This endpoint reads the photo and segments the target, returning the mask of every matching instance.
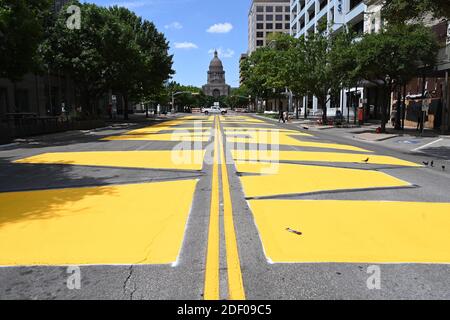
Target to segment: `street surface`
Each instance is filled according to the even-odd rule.
[[[113,127],[79,133],[67,133],[38,137],[0,148],[0,299],[411,299],[450,299],[450,147],[446,138],[415,140],[402,137],[376,143],[359,140],[335,130],[315,131],[254,116],[232,114],[225,116],[188,115],[147,124]],[[74,275],[81,278],[75,289],[70,284]]]

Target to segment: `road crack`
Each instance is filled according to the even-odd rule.
[[[131,290],[132,291],[128,290],[128,285],[131,284],[132,279],[134,270],[134,266],[132,265],[131,265],[128,270],[128,275],[125,280],[123,286],[124,295],[125,294],[127,294],[127,291],[131,291],[130,292],[130,300],[133,300],[135,292],[137,291],[136,283],[134,281],[133,284],[133,289]]]

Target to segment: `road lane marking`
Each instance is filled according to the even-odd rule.
[[[285,145],[302,147],[306,147],[328,149],[345,150],[352,151],[365,152],[369,153],[371,151],[357,147],[352,146],[348,145],[329,143],[314,142],[308,141],[303,141],[293,138],[296,137],[305,136],[306,134],[298,133],[300,134],[292,135],[282,133],[276,134],[272,133],[268,134],[261,132],[261,133],[250,138],[236,137],[231,137],[227,138],[227,141],[232,143],[247,144],[253,144],[276,145]]]
[[[179,142],[177,141],[186,142],[209,142],[210,138],[209,134],[205,136],[186,133],[185,135],[159,134],[148,134],[136,135],[138,134],[128,135],[112,136],[101,139],[101,140],[106,141],[168,141]]]
[[[450,264],[450,239],[448,231],[450,230],[450,203],[432,203],[334,200],[251,200],[248,201],[261,237],[266,257],[274,263],[427,263]],[[286,231],[287,227],[302,232],[301,236]]]
[[[191,208],[197,180],[181,180],[177,181],[66,189],[0,193],[1,212],[0,219],[0,266],[111,265],[153,264],[172,264],[177,260],[180,253],[187,221]],[[172,195],[177,194],[175,202]]]
[[[221,155],[222,188],[224,205],[223,207],[224,213],[224,227],[226,248],[228,279],[228,284],[229,300],[245,300],[245,291],[242,276],[238,247],[234,223],[232,201],[231,197],[228,173],[223,141],[220,131],[220,121],[219,123],[219,147]]]
[[[414,151],[418,151],[426,148],[432,145],[441,141],[443,141],[443,138],[441,138],[439,139],[429,143],[417,148],[412,150],[414,153]]]
[[[204,297],[205,300],[220,300],[219,282],[220,254],[219,256],[220,244],[219,207],[220,196],[219,192],[219,140],[218,121],[216,119],[214,139],[214,147],[213,168],[212,177],[211,194],[210,217],[208,236],[205,276]]]
[[[234,160],[239,161],[291,161],[314,162],[352,163],[366,164],[365,160],[369,158],[368,164],[389,165],[413,167],[423,167],[421,165],[408,161],[388,156],[371,155],[369,156],[365,154],[341,153],[325,152],[290,151],[283,151],[275,150],[277,151],[265,150],[232,150],[232,155]]]
[[[295,194],[354,189],[388,188],[391,187],[408,187],[412,184],[396,178],[382,172],[367,170],[363,170],[317,166],[278,163],[250,162],[236,162],[236,167],[238,172],[259,174],[267,172],[269,174],[244,176],[240,177],[246,197],[251,198]]]
[[[156,169],[185,170],[201,170],[203,166],[203,161],[206,150],[191,150],[186,149],[182,150],[177,150],[167,151],[163,150],[145,151],[130,151],[70,152],[46,153],[14,161],[14,163],[29,164],[53,164],[66,165],[97,166],[131,168]]]

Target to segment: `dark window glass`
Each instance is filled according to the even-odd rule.
[[[257,12],[264,12],[264,7],[262,6],[257,6],[256,9]]]
[[[281,23],[277,23],[276,25],[276,29],[279,30],[283,29],[283,24]]]
[[[264,36],[264,32],[257,32],[257,37],[259,38],[263,38]]]
[[[259,46],[264,46],[264,41],[262,40],[257,40],[256,45]]]
[[[266,15],[266,21],[273,21],[274,17],[273,15]]]
[[[271,6],[267,6],[266,8],[266,12],[271,12],[269,13],[273,12],[273,7]]]
[[[266,25],[266,29],[273,29],[273,24],[271,23],[267,23]]]
[[[283,21],[283,15],[276,15],[276,21]]]
[[[276,12],[279,13],[283,12],[283,7],[279,6],[276,7]]]
[[[262,15],[257,15],[257,21],[264,21],[264,16]]]
[[[260,23],[258,23],[256,27],[258,30],[264,29],[264,24]]]
[[[290,23],[286,23],[285,25],[285,29],[290,29]]]

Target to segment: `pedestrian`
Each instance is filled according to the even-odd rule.
[[[113,119],[112,106],[112,104],[108,104],[107,108],[107,112],[109,116],[110,119]]]
[[[418,113],[417,128],[416,130],[418,131],[422,131],[423,125],[423,112],[421,109]]]
[[[280,108],[279,111],[279,117],[278,121],[281,122],[282,120],[284,124],[286,122],[284,117],[284,113],[282,108]]]

